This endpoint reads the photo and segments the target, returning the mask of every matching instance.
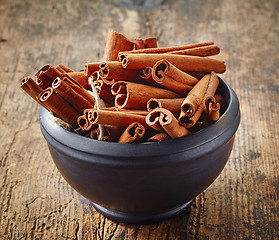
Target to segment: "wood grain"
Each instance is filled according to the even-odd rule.
[[[279,67],[279,4],[277,0],[264,1],[255,0],[235,1],[208,0],[204,1],[163,0],[149,1],[117,0],[109,1],[40,1],[0,0],[0,7],[0,167],[0,239],[278,239],[279,229],[279,106]],[[221,49],[221,54],[216,58],[226,60],[227,70],[221,77],[227,81],[237,93],[240,101],[242,117],[232,154],[223,172],[210,187],[196,198],[190,209],[179,216],[160,223],[142,226],[127,225],[114,222],[104,217],[95,210],[90,202],[75,192],[63,179],[53,163],[46,144],[40,131],[38,115],[38,105],[18,87],[21,77],[34,74],[39,68],[48,63],[55,65],[62,63],[76,70],[82,68],[86,62],[101,60],[105,44],[106,34],[110,28],[122,33],[129,38],[157,37],[160,46],[171,46],[213,40]]]

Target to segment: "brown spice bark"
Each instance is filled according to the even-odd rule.
[[[220,52],[220,48],[216,45],[208,45],[210,46],[205,46],[193,48],[182,50],[178,50],[169,52],[169,54],[189,55],[194,56],[198,56],[205,57],[209,56],[218,55]]]
[[[93,105],[86,99],[69,86],[65,81],[62,81],[59,77],[55,79],[52,84],[52,88],[54,89],[55,93],[59,94],[62,98],[66,100],[69,104],[81,114],[83,114],[84,110],[92,108],[95,105]]]
[[[53,80],[57,77],[61,77],[61,74],[56,68],[49,64],[48,64],[44,66],[39,70],[38,70],[36,74],[35,73],[36,79],[36,83],[43,89],[47,89],[45,88],[51,87],[52,83]]]
[[[205,57],[193,56],[184,55],[170,54],[135,54],[124,54],[120,55],[119,60],[122,64],[124,68],[131,69],[142,69],[150,66],[153,67],[155,63],[163,59],[167,60],[174,65],[179,69],[183,71],[192,71],[209,72],[213,71],[217,73],[224,73],[226,69],[226,66],[224,62],[219,60],[214,59]]]
[[[130,124],[119,138],[118,142],[121,143],[136,143],[140,141],[143,137],[145,134],[145,127],[139,123],[135,122],[131,124]]]
[[[215,43],[211,41],[209,42],[205,42],[192,44],[179,46],[167,47],[154,48],[138,49],[140,50],[127,51],[124,53],[158,53],[165,53],[179,50],[183,50],[193,48],[204,46],[212,45]],[[123,52],[119,53],[122,54],[125,52]]]
[[[105,48],[104,52],[103,61],[116,61],[118,56],[119,52],[124,51],[128,51],[132,50],[134,46],[134,42],[131,41],[121,34],[115,31],[111,30],[108,34]]]
[[[54,90],[50,87],[49,87],[39,94],[38,99],[41,102],[45,105],[57,116],[74,127],[77,127],[77,119],[80,115],[75,109],[60,96],[54,92]]]
[[[116,96],[115,99],[115,106],[121,108],[144,109],[146,109],[146,105],[150,98],[156,97],[157,98],[175,98],[179,97],[179,95],[173,92],[167,90],[161,89],[154,87],[136,83],[130,82],[119,81],[113,84],[111,91]]]
[[[100,110],[92,109],[88,114],[88,120],[94,124],[114,125],[121,126],[127,126],[135,122],[139,122],[141,124],[146,127],[147,125],[145,121],[145,116],[135,114],[131,114],[124,112],[120,111],[116,111]]]

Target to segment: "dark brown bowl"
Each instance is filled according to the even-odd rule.
[[[210,126],[191,135],[184,137],[160,142],[142,143],[136,144],[105,142],[84,137],[64,129],[49,119],[48,113],[44,108],[40,108],[40,122],[42,132],[46,140],[53,159],[58,169],[67,182],[79,193],[91,201],[97,210],[109,218],[117,221],[135,224],[144,224],[159,221],[177,215],[187,207],[195,197],[206,189],[218,176],[224,168],[233,147],[234,137],[240,122],[240,115],[238,98],[230,86],[220,79],[219,91],[223,94],[227,103],[227,108],[219,120]]]

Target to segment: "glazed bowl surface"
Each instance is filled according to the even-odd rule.
[[[221,172],[226,164],[232,150],[235,134],[240,122],[239,102],[234,90],[221,78],[218,91],[222,93],[227,103],[226,110],[217,122],[191,135],[161,142],[139,143],[124,143],[104,142],[88,138],[66,130],[50,119],[48,111],[41,107],[40,112],[40,124],[43,135],[47,142],[53,161],[64,178],[77,192],[92,202],[94,207],[105,216],[117,221],[135,224],[145,224],[163,220],[181,213],[192,201],[198,195],[211,185]]]

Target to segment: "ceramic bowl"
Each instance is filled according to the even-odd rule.
[[[234,90],[221,78],[218,91],[222,93],[227,103],[227,107],[224,113],[217,122],[191,135],[161,142],[139,143],[124,143],[104,142],[88,138],[66,130],[51,120],[48,111],[43,108],[40,109],[40,120],[41,130],[47,142],[53,160],[65,180],[79,193],[92,202],[93,206],[106,217],[116,221],[134,224],[143,224],[156,222],[177,215],[187,208],[194,198],[210,186],[219,175],[226,164],[232,150],[235,134],[240,122],[239,102]]]

